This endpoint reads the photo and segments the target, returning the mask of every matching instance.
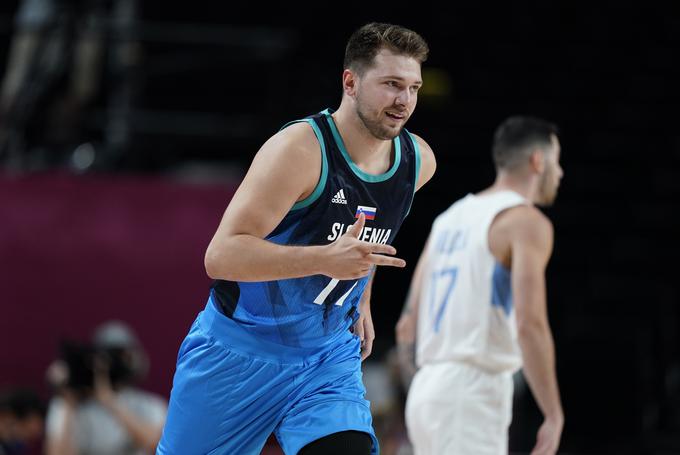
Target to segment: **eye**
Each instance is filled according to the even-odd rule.
[[[386,85],[390,87],[398,87],[398,83],[395,81],[385,81]]]

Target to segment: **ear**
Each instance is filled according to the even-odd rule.
[[[355,94],[356,90],[356,77],[355,73],[348,69],[345,69],[342,74],[343,88],[344,93],[352,98]]]
[[[544,154],[541,149],[537,148],[531,153],[530,160],[530,167],[532,171],[538,174],[542,174],[545,169],[545,158]]]

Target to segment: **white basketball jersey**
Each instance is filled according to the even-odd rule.
[[[438,217],[433,225],[427,252],[428,259],[425,265],[419,305],[417,344],[417,362],[420,367],[427,364],[451,361],[465,362],[491,372],[515,371],[521,367],[521,354],[517,339],[517,332],[510,280],[510,271],[496,260],[490,251],[488,243],[488,231],[493,220],[501,211],[519,205],[528,203],[523,197],[511,190],[481,195],[470,194],[456,202]]]

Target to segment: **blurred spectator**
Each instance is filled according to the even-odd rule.
[[[0,92],[0,157],[6,158],[9,168],[39,168],[61,164],[70,153],[91,136],[84,131],[92,126],[92,116],[88,111],[104,91],[108,91],[112,100],[104,128],[110,146],[115,141],[127,140],[127,130],[122,132],[120,119],[129,104],[129,68],[133,63],[136,49],[132,39],[136,17],[137,0],[21,0],[15,20],[15,32],[10,45],[8,61]],[[83,157],[74,156],[70,160],[78,160],[82,166]],[[109,131],[116,122],[118,133]],[[108,84],[103,84],[105,76]]]
[[[59,393],[48,406],[46,455],[137,455],[153,453],[160,437],[167,410],[167,401],[134,386],[148,370],[148,360],[138,340],[129,327],[118,321],[104,323],[96,330],[92,345],[82,346],[68,344],[62,345],[62,358],[51,365],[48,371],[48,380]]]
[[[43,434],[45,407],[41,399],[32,390],[16,388],[18,389],[10,389],[0,392],[0,455],[14,455],[23,453],[33,443],[40,439]]]

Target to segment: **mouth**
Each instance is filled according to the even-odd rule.
[[[388,118],[398,121],[402,121],[406,119],[407,117],[406,112],[402,112],[386,111],[386,114]]]

